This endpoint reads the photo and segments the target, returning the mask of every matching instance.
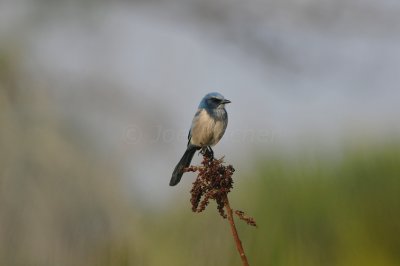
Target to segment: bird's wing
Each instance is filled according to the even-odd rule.
[[[192,136],[192,127],[193,129],[194,122],[199,116],[202,110],[202,109],[199,108],[195,114],[193,119],[191,127],[188,133],[188,145],[190,145],[190,143]]]
[[[191,130],[190,128],[188,135],[188,144],[187,145],[189,146],[191,138]]]

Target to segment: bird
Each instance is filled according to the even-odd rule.
[[[212,148],[211,147],[217,144],[224,135],[228,122],[228,115],[224,105],[231,103],[231,101],[227,99],[221,94],[216,92],[212,92],[205,95],[202,99],[194,116],[188,136],[188,142],[186,150],[182,157],[174,169],[169,185],[174,186],[178,184],[182,177],[184,168],[189,166],[196,151],[201,150],[209,150],[213,154]]]

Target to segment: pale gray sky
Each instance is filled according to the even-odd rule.
[[[348,14],[342,14],[342,18],[324,18],[325,11],[310,18],[300,12],[314,1],[294,1],[299,11],[283,12],[273,17],[263,17],[260,1],[251,1],[245,12],[238,12],[239,2],[228,9],[227,14],[216,13],[224,0],[202,6],[178,0],[168,3],[154,1],[132,3],[100,4],[85,11],[75,4],[54,4],[48,9],[39,10],[27,1],[18,2],[6,1],[1,4],[0,35],[24,41],[23,64],[26,72],[40,82],[53,86],[65,114],[78,120],[84,128],[99,138],[99,143],[126,166],[127,178],[131,178],[145,196],[156,190],[165,192],[158,197],[170,196],[171,190],[160,189],[168,183],[169,175],[184,149],[186,133],[198,103],[203,95],[210,91],[219,91],[233,102],[228,108],[230,120],[226,136],[216,149],[216,154],[226,154],[232,163],[242,164],[240,158],[251,157],[254,149],[285,149],[310,145],[334,148],[350,136],[380,138],[399,134],[400,96],[400,30],[392,25],[400,9],[396,1],[384,1],[386,5],[379,4],[376,13],[389,15],[375,18],[371,24],[366,18],[375,2],[352,1],[356,7],[354,22]],[[33,9],[44,17],[32,19],[32,26],[27,18]],[[157,142],[151,135],[152,129],[159,131]],[[326,1],[326,7],[332,7],[333,2]],[[103,99],[90,99],[92,94]],[[296,24],[304,16],[304,23]],[[296,18],[285,15],[298,14]],[[313,25],[314,20],[323,24]]]

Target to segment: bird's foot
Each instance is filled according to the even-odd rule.
[[[202,155],[207,157],[213,160],[214,158],[214,153],[211,147],[209,146],[206,146],[202,147],[200,152]]]

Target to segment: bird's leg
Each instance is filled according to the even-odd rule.
[[[205,155],[212,159],[214,159],[214,153],[211,147],[212,146],[208,146],[206,147],[206,151]]]
[[[200,154],[209,158],[212,160],[214,159],[214,153],[211,147],[209,146],[203,146],[200,151]]]
[[[204,155],[202,156],[206,155],[207,151],[207,147],[206,146],[202,146],[204,147],[201,147],[199,154]]]

